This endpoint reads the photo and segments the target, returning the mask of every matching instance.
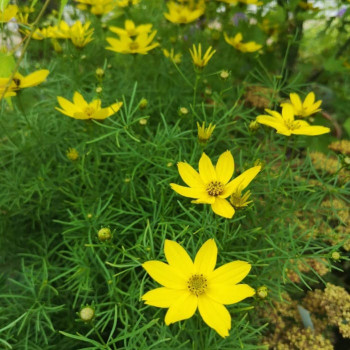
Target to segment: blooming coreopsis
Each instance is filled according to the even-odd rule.
[[[232,218],[236,211],[226,199],[233,194],[246,188],[259,172],[262,166],[257,166],[250,168],[234,179],[230,181],[234,171],[234,160],[230,151],[225,151],[219,158],[215,167],[207,155],[203,153],[199,162],[199,173],[188,164],[184,162],[179,162],[178,165],[179,174],[183,180],[189,187],[182,186],[172,183],[170,184],[172,189],[183,196],[196,199],[192,203],[201,204],[211,204],[211,208],[216,214],[226,218]]]
[[[121,107],[123,103],[119,102],[113,104],[108,107],[102,108],[100,99],[96,99],[89,103],[85,100],[81,94],[76,91],[73,96],[73,103],[66,99],[62,97],[58,96],[57,99],[59,104],[61,108],[55,107],[58,111],[72,118],[86,120],[91,119],[102,120],[107,118],[116,113]]]
[[[209,124],[208,127],[205,127],[205,122],[201,123],[203,124],[201,125],[197,122],[198,135],[198,139],[199,143],[204,144],[206,144],[210,138],[216,126],[217,125],[212,125],[212,123]]]
[[[173,62],[177,64],[181,63],[181,59],[182,55],[181,53],[175,53],[173,48],[169,51],[166,49],[164,49],[162,50],[165,57],[169,59]]]
[[[136,26],[134,22],[131,20],[126,20],[125,23],[125,28],[122,28],[114,26],[109,26],[109,30],[119,35],[120,36],[127,36],[131,37],[139,35],[143,33],[147,34],[151,32],[152,28],[152,24],[144,24]]]
[[[228,336],[231,328],[231,317],[224,305],[234,304],[254,295],[256,291],[247,284],[239,284],[248,274],[251,268],[249,263],[242,261],[233,261],[215,269],[217,257],[217,247],[214,239],[209,239],[202,245],[193,261],[183,247],[174,241],[165,240],[164,251],[168,264],[160,261],[147,261],[142,266],[154,280],[163,286],[147,292],[142,297],[146,304],[162,308],[168,308],[165,318],[166,326],[193,316],[197,308],[204,322],[222,337]]]
[[[110,45],[106,49],[120,53],[125,54],[141,54],[145,55],[151,50],[160,45],[156,42],[152,43],[152,41],[156,35],[157,31],[153,31],[150,35],[144,32],[138,35],[134,39],[126,35],[120,35],[119,39],[108,37],[106,39]]]
[[[271,115],[259,115],[256,119],[258,123],[266,125],[271,127],[277,130],[277,133],[284,135],[289,136],[293,134],[300,135],[304,135],[311,136],[324,134],[330,132],[330,129],[328,127],[320,126],[313,126],[308,123],[304,120],[295,120],[294,116],[295,114],[293,106],[289,104],[285,104],[282,109],[282,114],[276,111],[266,109],[264,110]]]
[[[238,50],[245,53],[248,52],[253,52],[257,51],[261,49],[262,45],[258,44],[254,41],[250,41],[245,43],[242,42],[243,38],[242,34],[241,33],[237,33],[234,37],[230,37],[225,33],[224,32],[224,37],[226,42]]]
[[[171,22],[177,24],[186,24],[194,21],[204,14],[205,6],[203,1],[199,1],[196,6],[192,6],[181,4],[179,4],[174,1],[170,1],[167,5],[168,9],[168,13],[164,13],[165,18]]]
[[[96,15],[102,15],[108,13],[113,10],[116,6],[116,4],[114,0],[74,0],[82,4],[89,5],[91,6],[90,11],[92,13]]]
[[[4,22],[8,22],[13,18],[15,18],[18,11],[18,9],[17,5],[9,5],[3,10],[2,11],[0,7],[0,23]]]
[[[263,2],[259,0],[219,0],[217,1],[225,2],[230,4],[234,4],[235,5],[240,2],[248,5],[258,5],[258,6],[263,4]]]
[[[30,75],[24,76],[18,72],[16,72],[9,87],[9,91],[16,91],[21,89],[35,86],[40,84],[45,81],[49,73],[49,70],[48,70],[42,69],[44,70],[39,70],[29,74]],[[5,78],[0,78],[0,89],[8,84],[9,77]]]
[[[199,68],[202,68],[206,66],[211,58],[215,54],[216,50],[213,50],[211,46],[207,49],[203,56],[202,55],[202,49],[201,44],[198,44],[198,50],[194,44],[193,45],[193,49],[191,50],[192,49],[189,50],[192,58],[193,64]]]
[[[295,116],[306,117],[307,117],[321,110],[320,108],[319,108],[322,103],[322,99],[315,102],[315,94],[311,91],[306,97],[304,101],[302,102],[298,94],[294,93],[290,93],[290,104],[291,104],[294,110],[294,112]],[[282,107],[289,103],[285,103],[281,104]]]

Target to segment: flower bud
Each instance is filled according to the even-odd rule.
[[[91,322],[95,315],[95,310],[90,306],[86,306],[80,310],[79,315],[80,319],[84,322]]]
[[[106,227],[107,228],[101,228],[98,232],[98,239],[102,242],[109,240],[112,238],[112,234],[110,229]]]

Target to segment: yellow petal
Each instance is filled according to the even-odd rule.
[[[165,240],[164,251],[167,260],[170,266],[172,266],[182,272],[185,276],[194,272],[194,265],[190,257],[186,251],[181,245],[174,241],[170,240]]]
[[[199,172],[202,179],[205,184],[207,184],[213,181],[216,181],[216,172],[209,157],[203,152],[199,162]]]
[[[71,116],[73,116],[74,113],[79,111],[75,105],[73,103],[66,99],[58,95],[57,100],[59,104],[66,113],[64,114]]]
[[[261,170],[261,166],[256,166],[247,170],[227,184],[224,189],[224,193],[219,197],[226,198],[238,189],[242,191],[243,190],[245,189]]]
[[[303,107],[306,108],[307,108],[313,105],[315,101],[315,96],[314,92],[310,92],[306,97],[303,103]]]
[[[214,240],[215,239],[209,239],[203,244],[197,253],[194,262],[195,269],[197,273],[207,275],[214,270],[216,264],[217,258],[217,246]]]
[[[49,70],[38,70],[28,75],[22,79],[20,88],[23,88],[35,86],[43,82],[47,77],[49,73]]]
[[[75,92],[73,96],[73,101],[76,106],[81,110],[85,109],[88,105],[88,104],[83,97],[79,92]]]
[[[206,293],[209,297],[218,303],[228,305],[240,302],[246,298],[253,296],[255,294],[255,290],[246,284],[231,285],[223,284],[210,284],[207,292]]]
[[[108,108],[108,116],[110,116],[118,112],[122,106],[123,104],[123,102],[118,102],[113,104],[106,108]]]
[[[174,289],[187,289],[186,282],[187,282],[184,276],[176,269],[171,266],[160,261],[148,261],[142,264],[143,267],[153,279],[162,285],[169,288]]]
[[[192,317],[195,312],[197,308],[198,302],[198,298],[187,290],[183,291],[180,297],[174,300],[173,304],[169,308],[167,312],[165,317],[165,321],[166,325],[169,325],[176,322]]]
[[[183,196],[190,198],[200,198],[205,195],[205,192],[201,189],[194,188],[182,186],[172,183],[170,185],[173,190]]]
[[[234,160],[230,151],[226,151],[221,155],[220,156],[216,165],[216,168],[217,180],[223,183],[223,184],[227,184],[228,182],[231,178],[233,174],[234,170]]]
[[[302,103],[300,98],[298,94],[294,93],[291,93],[290,95],[290,99],[292,104],[296,111],[296,114],[300,113],[300,112],[302,109]]]
[[[248,274],[251,269],[251,265],[246,262],[237,260],[226,264],[218,268],[211,273],[208,277],[210,283],[215,284],[236,284],[242,281]]]
[[[302,127],[298,129],[292,131],[293,134],[300,135],[313,136],[320,135],[331,132],[330,128],[321,126],[309,126],[307,127]]]
[[[216,214],[226,218],[232,218],[235,212],[234,208],[230,205],[228,201],[222,198],[217,197],[215,200],[215,202],[211,205],[212,209]]]
[[[215,202],[216,198],[216,197],[211,196],[206,192],[204,192],[202,196],[199,198],[193,201],[192,202],[192,203],[199,204],[213,204]]]
[[[199,296],[198,301],[198,307],[200,314],[204,321],[207,325],[215,330],[220,336],[225,337],[229,335],[229,331],[231,328],[231,317],[229,313],[225,307],[221,304],[216,302],[204,294]]]
[[[272,127],[276,129],[279,129],[284,122],[276,119],[276,118],[271,116],[265,115],[259,115],[256,119],[256,120],[258,123]]]
[[[109,117],[110,116],[108,108],[105,108],[98,110],[92,114],[90,118],[93,119],[99,120],[103,120]]]
[[[162,288],[157,288],[146,293],[142,296],[142,300],[144,300],[147,305],[150,305],[162,308],[168,308],[175,302],[173,301],[178,299],[184,294],[184,290],[168,289],[170,288],[160,287]]]
[[[282,116],[285,121],[289,123],[293,122],[294,120],[294,110],[293,106],[289,104],[285,104],[282,109]]]
[[[196,188],[200,187],[204,188],[204,184],[200,176],[197,171],[195,171],[189,164],[182,162],[177,163],[179,173],[182,179],[188,186]]]

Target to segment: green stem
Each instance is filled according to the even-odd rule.
[[[195,84],[194,87],[193,102],[193,108],[195,108],[196,102],[196,97],[197,93],[198,83],[200,79],[200,75],[198,74],[196,74]]]

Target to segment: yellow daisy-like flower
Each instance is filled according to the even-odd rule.
[[[0,7],[0,23],[4,22],[8,22],[13,18],[15,18],[18,11],[18,9],[17,5],[9,5],[3,10],[2,11]]]
[[[144,55],[149,53],[147,52],[160,45],[157,43],[152,43],[152,41],[156,35],[157,31],[153,31],[149,36],[147,33],[141,33],[134,39],[130,37],[125,35],[121,35],[119,39],[108,37],[106,39],[110,45],[109,47],[106,47],[106,49],[120,53],[125,54],[142,54]]]
[[[21,89],[35,86],[40,84],[45,81],[49,73],[49,70],[39,70],[32,73],[26,76],[24,76],[18,72],[16,72],[12,80],[9,90],[12,91],[16,91]],[[0,78],[0,89],[8,84],[9,78],[9,77],[5,78]]]
[[[321,110],[320,108],[319,108],[322,103],[322,99],[315,102],[315,96],[314,92],[310,92],[306,97],[304,101],[302,102],[298,94],[294,93],[290,93],[290,100],[292,107],[293,107],[295,116],[306,117],[307,117]],[[281,106],[282,107],[290,103],[282,103]]]
[[[117,0],[117,4],[118,6],[123,8],[133,5],[137,5],[142,0]]]
[[[262,47],[262,45],[255,43],[257,42],[252,41],[244,43],[242,43],[243,37],[241,33],[237,33],[234,37],[230,37],[225,33],[224,32],[224,37],[226,42],[238,50],[245,53],[248,52],[254,52],[260,50]]]
[[[196,20],[205,13],[205,7],[203,2],[200,2],[197,6],[193,7],[188,6],[181,4],[179,4],[174,1],[170,1],[167,5],[168,9],[168,13],[164,13],[165,18],[171,22],[177,24],[185,24],[190,23]]]
[[[204,144],[207,143],[211,136],[216,126],[217,125],[212,125],[212,123],[210,123],[206,129],[205,124],[205,122],[202,123],[202,127],[197,121],[198,137],[198,139],[200,143]]]
[[[181,63],[182,54],[180,53],[175,53],[173,48],[169,51],[166,49],[161,50],[163,51],[164,56],[172,61],[177,64]]]
[[[122,102],[118,102],[113,104],[108,107],[102,108],[100,99],[96,99],[89,103],[85,101],[85,100],[81,94],[76,91],[73,96],[73,103],[66,99],[62,97],[58,96],[57,99],[59,104],[61,108],[55,107],[55,109],[64,114],[70,117],[77,119],[86,120],[91,119],[102,120],[107,118],[111,116],[116,113],[120,109],[123,104]]]
[[[324,134],[330,132],[330,128],[322,126],[312,126],[304,120],[295,120],[294,115],[295,114],[293,106],[289,104],[285,104],[282,109],[282,114],[278,113],[278,112],[267,109],[264,110],[271,115],[259,115],[256,119],[257,122],[271,127],[277,130],[277,133],[288,136],[293,135],[291,134],[312,136]]]
[[[151,32],[152,28],[152,24],[145,24],[136,26],[134,22],[131,20],[126,20],[125,23],[125,28],[122,28],[114,26],[109,26],[109,30],[119,35],[120,36],[127,36],[131,37],[139,35],[143,33],[147,34]]]
[[[77,2],[91,6],[90,12],[96,15],[102,15],[108,13],[113,10],[116,6],[116,4],[114,0],[74,0]]]
[[[170,185],[173,190],[183,196],[196,199],[192,202],[198,204],[211,204],[211,208],[216,214],[226,218],[232,218],[235,212],[235,210],[226,199],[233,193],[246,188],[259,172],[262,166],[257,166],[250,168],[234,179],[230,181],[234,171],[234,160],[230,151],[225,151],[219,158],[215,168],[207,155],[203,153],[199,162],[199,173],[188,164],[184,162],[178,162],[178,170],[180,175],[183,180],[189,187],[182,186],[172,183]]]
[[[259,6],[263,4],[263,2],[259,0],[217,0],[219,1],[227,3],[236,5],[238,2],[243,3],[249,5],[255,5]]]
[[[193,45],[193,49],[191,50],[192,49],[189,50],[192,58],[193,64],[199,68],[203,68],[207,65],[209,61],[216,52],[216,50],[213,50],[211,46],[210,46],[202,57],[202,49],[201,44],[198,44],[198,50],[194,44]]]
[[[165,319],[166,326],[193,316],[197,308],[204,322],[222,337],[227,337],[231,328],[231,318],[230,314],[224,305],[229,305],[237,303],[255,294],[255,290],[246,284],[239,284],[248,274],[251,268],[249,263],[242,261],[233,261],[215,269],[217,258],[217,247],[214,239],[208,239],[197,252],[194,263],[183,247],[174,241],[165,240],[164,251],[168,264],[160,261],[147,261],[142,266],[154,280],[163,286],[147,292],[142,297],[146,304],[162,308],[168,308]]]
[[[87,22],[83,25],[80,21],[76,21],[70,28],[69,33],[69,37],[74,45],[79,48],[81,48],[85,46],[94,39],[92,37],[94,30],[93,28],[89,28],[91,23]]]

